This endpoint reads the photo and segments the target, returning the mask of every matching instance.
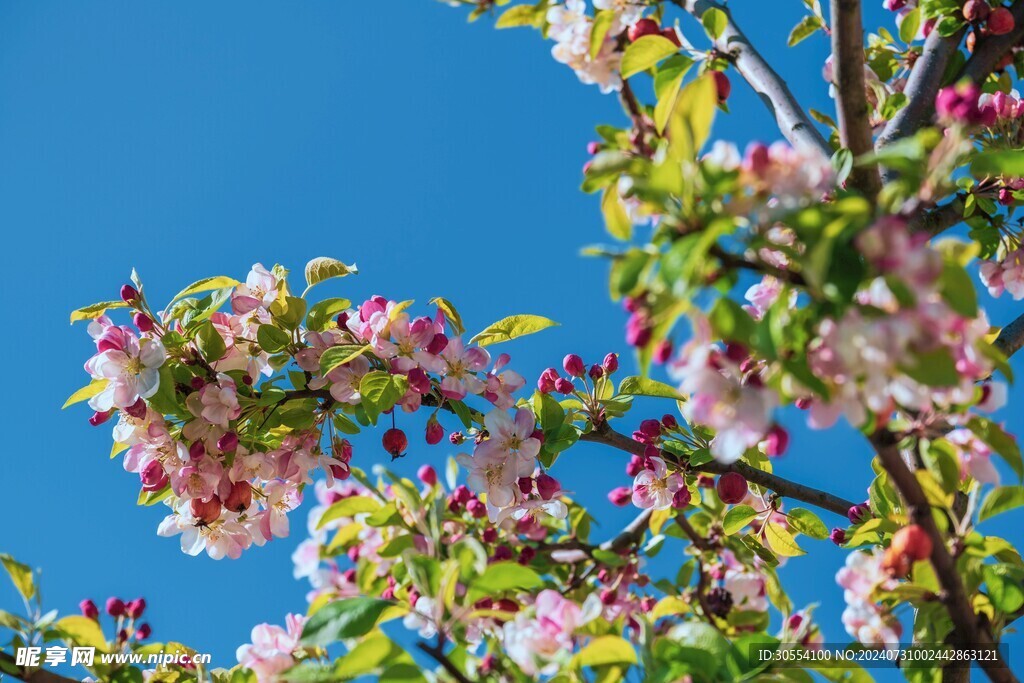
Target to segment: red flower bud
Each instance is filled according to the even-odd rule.
[[[135,636],[137,640],[143,640],[149,638],[152,632],[151,628],[148,623],[144,623],[139,625],[135,632]]]
[[[493,555],[493,559],[496,561],[512,560],[513,554],[511,548],[506,545],[501,545],[496,548]]]
[[[445,429],[433,415],[427,422],[425,433],[425,440],[430,445],[436,445],[445,437]]]
[[[103,412],[95,412],[87,421],[93,426],[98,426],[108,421],[114,413],[114,410]]]
[[[591,379],[595,381],[599,379],[604,376],[604,369],[601,365],[597,364],[592,364],[588,371],[588,375]]]
[[[489,544],[494,543],[497,539],[497,530],[492,527],[488,527],[483,530],[481,537],[484,543]]]
[[[673,497],[673,506],[677,508],[683,508],[689,505],[693,496],[687,487],[683,487],[676,491]]]
[[[472,492],[464,485],[460,485],[453,491],[452,496],[453,500],[460,504],[466,504],[473,496]]]
[[[618,356],[614,353],[609,353],[604,357],[602,365],[606,373],[611,374],[615,373],[619,367]]]
[[[120,292],[120,296],[123,301],[127,303],[132,303],[138,300],[139,294],[137,290],[132,286],[127,284],[122,286]]]
[[[98,606],[90,599],[85,599],[78,604],[82,615],[89,619],[98,620],[99,614]]]
[[[563,360],[563,368],[570,376],[577,377],[583,377],[586,371],[584,363],[581,357],[575,354],[567,354]]]
[[[673,415],[669,414],[665,414],[662,418],[661,422],[664,429],[669,430],[674,429],[678,427],[678,423],[676,419]]]
[[[666,339],[659,342],[654,349],[652,359],[655,363],[660,365],[666,363],[671,357],[673,349],[671,341]]]
[[[574,387],[571,381],[565,378],[559,378],[555,383],[555,389],[558,393],[565,394],[570,394],[574,391]]]
[[[550,500],[561,490],[561,486],[557,479],[546,474],[540,474],[536,480],[536,485],[537,491],[541,498],[545,500]]]
[[[720,71],[711,71],[712,75],[714,79],[719,103],[724,103],[729,97],[731,93],[731,82],[725,73]]]
[[[107,614],[113,617],[122,617],[125,613],[125,605],[123,601],[115,597],[111,597],[106,601],[105,608]]]
[[[447,346],[449,341],[446,335],[439,333],[440,334],[435,334],[433,338],[426,348],[425,350],[432,355],[439,355]]]
[[[427,486],[432,487],[436,485],[438,481],[438,476],[436,471],[431,465],[422,465],[417,472],[417,476],[420,481]]]
[[[617,593],[614,589],[606,588],[601,591],[599,595],[601,603],[607,606],[615,604],[617,600]]]
[[[833,528],[830,533],[829,537],[832,542],[837,545],[841,545],[845,542],[846,538],[845,530],[840,528]]]
[[[681,47],[681,42],[677,30],[673,27],[666,27],[661,31],[661,35],[670,40],[674,44],[678,47]]]
[[[537,553],[536,549],[530,546],[526,546],[521,549],[518,560],[519,564],[527,565],[535,558]]]
[[[192,460],[199,460],[204,456],[206,452],[204,443],[201,441],[196,441],[191,444],[189,448],[189,455]]]
[[[231,489],[224,502],[224,506],[231,511],[240,513],[248,509],[252,502],[252,487],[248,481],[239,481],[232,484]]]
[[[641,471],[644,469],[644,461],[639,455],[632,455],[625,469],[627,476],[634,477]]]
[[[229,431],[224,434],[218,439],[217,444],[218,449],[223,452],[232,452],[238,447],[238,437],[236,433]]]
[[[144,598],[138,598],[127,603],[126,608],[127,617],[128,616],[133,619],[137,619],[143,615],[147,605]]]
[[[789,444],[789,434],[784,428],[776,424],[771,427],[766,437],[766,454],[771,457],[782,456],[787,449]]]
[[[143,333],[149,332],[153,330],[154,324],[151,318],[145,314],[140,312],[138,312],[133,315],[133,321],[136,327]]]
[[[401,429],[391,428],[386,431],[382,438],[382,443],[384,450],[394,457],[402,456],[406,451],[408,444],[408,440],[406,434]]]
[[[638,21],[628,29],[627,36],[631,43],[646,35],[655,35],[660,33],[660,28],[657,22],[648,18],[643,18]]]
[[[719,477],[717,484],[717,490],[719,497],[723,503],[730,504],[736,504],[743,500],[748,491],[748,485],[746,480],[741,474],[734,472],[729,472]]]
[[[480,500],[474,497],[467,502],[466,507],[467,511],[475,518],[484,518],[487,514],[486,505]]]
[[[862,503],[854,506],[849,509],[847,513],[847,517],[851,523],[855,524],[863,522],[871,518],[872,514],[869,505],[866,503]]]
[[[625,486],[621,486],[611,490],[608,494],[608,499],[614,506],[622,507],[630,503],[632,496],[632,491],[630,487]]]

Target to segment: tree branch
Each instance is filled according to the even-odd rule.
[[[421,641],[417,643],[417,648],[430,656],[456,680],[460,683],[472,683],[470,679],[465,676],[444,653],[443,648],[444,641],[443,636],[439,635],[437,645],[433,646],[429,645],[425,642]]]
[[[860,0],[830,0],[832,27],[831,39],[833,58],[833,70],[837,93],[837,110],[841,143],[852,152],[856,159],[874,151],[864,71],[864,45],[862,16]],[[881,188],[881,181],[876,164],[854,166],[850,176],[850,184],[863,192],[871,201],[876,198]]]
[[[1024,316],[1023,314],[1002,328],[993,345],[1007,357],[1010,357],[1024,346]]]
[[[592,557],[594,550],[617,552],[637,544],[648,529],[653,510],[649,509],[643,511],[636,517],[614,537],[596,547],[578,543],[574,548],[571,544],[552,544],[541,549],[549,552],[552,560],[559,563],[570,564],[586,561]]]
[[[928,210],[919,210],[908,222],[909,229],[914,232],[925,232],[933,237],[958,224],[963,220],[963,198],[958,194],[951,202]]]
[[[799,500],[840,515],[845,516],[854,503],[824,491],[793,482],[750,466],[742,462],[737,462],[727,465],[714,461],[693,468],[696,471],[715,474],[734,472],[741,474],[747,481],[774,491],[781,496]],[[579,440],[603,444],[632,454],[644,455],[645,445],[611,429],[606,423],[581,436]]]
[[[4,652],[0,652],[0,662],[3,662],[5,666],[0,669],[0,675],[9,675],[16,679],[30,683],[79,683],[76,679],[68,678],[44,669],[38,669],[32,670],[21,667],[16,664],[16,659]],[[20,673],[9,673],[8,669],[16,670]]]
[[[832,156],[832,149],[799,104],[783,80],[752,45],[733,20],[729,8],[715,0],[673,0],[673,2],[699,20],[708,9],[718,9],[727,16],[727,27],[715,42],[716,49],[730,57],[737,70],[760,97],[774,116],[782,134],[794,146],[815,148],[826,157]]]
[[[904,91],[907,98],[907,104],[895,114],[885,127],[877,142],[877,147],[882,148],[898,140],[911,136],[930,121],[934,108],[935,98],[942,84],[944,75],[950,60],[957,49],[966,32],[965,27],[950,36],[946,37],[941,36],[938,31],[933,31],[925,41],[923,53],[917,60],[908,78]]]
[[[995,649],[997,659],[990,661],[979,661],[980,665],[992,681],[999,683],[1013,683],[1017,680],[1000,656],[996,642],[986,625],[981,623],[970,601],[953,557],[947,549],[944,538],[935,521],[930,504],[917,478],[904,461],[900,453],[896,436],[885,428],[875,432],[870,439],[884,468],[905,501],[910,518],[927,533],[932,542],[931,562],[943,592],[941,597],[954,624],[957,641],[961,644]]]
[[[967,78],[978,84],[982,83],[996,68],[1005,55],[1024,38],[1024,0],[1016,0],[1010,9],[1016,23],[1014,30],[1009,33],[1000,36],[990,35],[978,40],[973,52],[956,79]]]

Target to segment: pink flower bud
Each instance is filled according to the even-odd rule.
[[[147,623],[143,623],[138,626],[135,632],[135,636],[137,640],[143,640],[149,638],[152,632],[150,625]]]
[[[555,383],[555,389],[558,393],[565,394],[570,394],[574,391],[574,387],[571,381],[565,378],[559,378]]]
[[[453,499],[460,504],[464,504],[474,497],[471,491],[464,485],[459,485],[454,491],[452,495]]]
[[[619,366],[618,357],[616,353],[608,353],[603,360],[602,365],[606,373],[610,375],[616,372]]]
[[[235,512],[240,513],[246,510],[251,506],[253,493],[252,487],[248,481],[239,481],[232,484],[230,492],[224,501],[224,506],[229,510]]]
[[[654,419],[645,419],[640,423],[639,431],[645,436],[651,439],[660,436],[661,430],[661,425],[659,421]]]
[[[866,502],[852,506],[848,511],[847,516],[851,523],[856,524],[866,521],[872,517],[870,507]]]
[[[436,445],[445,437],[445,429],[437,420],[434,416],[431,416],[426,426],[425,435],[426,442],[430,445]]]
[[[678,423],[676,419],[673,415],[669,414],[665,414],[662,418],[662,425],[664,429],[669,430],[674,429],[678,427]]]
[[[384,450],[394,457],[399,457],[404,454],[408,445],[408,440],[406,434],[401,429],[391,428],[386,431],[382,438],[382,443]]]
[[[112,597],[106,601],[105,608],[107,614],[113,617],[122,617],[125,613],[125,604],[120,598]]]
[[[512,559],[513,555],[511,548],[506,545],[502,545],[494,549],[493,558],[496,561],[504,561]]]
[[[840,528],[833,528],[830,533],[829,537],[832,542],[837,545],[841,545],[845,543],[846,537],[845,530]]]
[[[644,469],[644,463],[642,458],[637,455],[632,455],[626,466],[626,474],[630,477],[634,477]]]
[[[770,429],[765,439],[766,443],[765,454],[771,457],[781,456],[785,453],[788,447],[790,438],[788,433],[781,425],[775,424]]]
[[[728,77],[724,72],[718,71],[711,71],[712,75],[714,79],[715,83],[718,101],[719,103],[723,103],[727,101],[731,93],[731,83]]]
[[[148,492],[162,490],[168,481],[168,477],[162,465],[159,460],[153,459],[139,472],[143,490]]]
[[[447,346],[449,341],[446,335],[439,333],[433,336],[433,338],[426,348],[425,350],[432,355],[439,355]]]
[[[475,518],[484,518],[487,514],[486,505],[477,498],[474,497],[467,502],[466,507],[467,511]]]
[[[617,593],[614,589],[606,588],[601,591],[599,595],[602,604],[608,606],[615,604],[617,600]]]
[[[95,603],[90,598],[80,601],[79,606],[82,616],[94,620],[98,620],[99,616],[99,610]]]
[[[217,448],[221,451],[227,453],[235,451],[238,445],[238,437],[236,433],[232,431],[229,431],[222,435],[217,442]]]
[[[570,376],[577,377],[583,377],[585,373],[585,366],[581,357],[575,354],[567,354],[563,360],[563,368]]]
[[[154,324],[151,318],[145,314],[137,311],[133,316],[133,322],[140,332],[145,333],[152,331],[154,327]]]
[[[520,551],[518,562],[523,565],[528,565],[535,558],[537,553],[536,549],[531,546],[525,546]]]
[[[655,347],[653,352],[652,359],[657,365],[665,364],[671,357],[673,349],[671,341],[667,340],[661,340]]]
[[[132,303],[138,300],[139,294],[137,290],[132,286],[127,284],[122,286],[120,293],[120,298],[127,303]]]
[[[545,500],[551,500],[557,493],[561,491],[561,486],[557,479],[547,474],[542,474],[537,477],[536,482],[537,491],[541,498]]]
[[[432,487],[436,485],[438,481],[438,476],[436,471],[431,465],[422,465],[417,472],[418,479],[425,485],[429,487]]]
[[[189,455],[192,460],[199,460],[204,456],[206,452],[204,443],[201,441],[196,441],[191,444],[189,448]]]
[[[1010,205],[1014,203],[1015,199],[1013,195],[1013,191],[1008,188],[1004,187],[999,189],[998,194],[998,200],[1000,204],[1006,206]]]
[[[661,30],[661,35],[668,39],[677,47],[681,47],[681,42],[677,30],[673,27],[667,27]]]
[[[627,36],[631,43],[646,35],[656,35],[660,33],[660,27],[657,22],[649,18],[642,18],[628,29]]]
[[[128,616],[133,619],[137,619],[143,615],[147,605],[144,598],[138,598],[127,603],[126,608],[127,617]]]
[[[114,413],[114,410],[103,412],[95,412],[87,421],[93,426],[98,426],[108,421]]]
[[[430,392],[432,388],[430,378],[422,369],[417,367],[410,370],[407,376],[410,389],[419,394],[426,394]]]
[[[125,409],[123,411],[132,417],[140,420],[145,418],[148,410],[145,401],[140,398],[133,404]]]
[[[222,506],[219,497],[215,495],[208,500],[203,500],[194,498],[190,502],[190,509],[192,516],[204,524],[208,525],[217,520],[220,516]]]
[[[598,364],[592,364],[588,371],[588,375],[591,379],[591,380],[595,381],[603,377],[605,372],[603,367]]]
[[[730,504],[736,504],[742,501],[748,492],[748,485],[746,480],[741,474],[734,472],[729,472],[720,476],[717,483],[717,490],[719,497],[723,503]]]
[[[631,502],[632,496],[632,491],[631,487],[625,486],[621,486],[611,490],[608,494],[608,500],[614,505],[620,507],[626,506]]]
[[[743,170],[759,178],[763,176],[769,168],[771,163],[771,159],[769,149],[765,144],[758,142],[754,142],[747,146],[742,164]]]
[[[692,495],[688,488],[684,486],[675,492],[673,499],[673,506],[677,508],[684,508],[690,504],[692,497]]]
[[[484,543],[489,544],[494,543],[497,539],[497,530],[492,527],[488,527],[483,530],[481,537]]]
[[[652,334],[652,330],[649,323],[645,317],[638,314],[634,314],[627,320],[626,331],[626,342],[632,346],[640,348],[646,346],[650,341]]]

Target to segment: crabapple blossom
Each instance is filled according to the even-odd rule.
[[[287,614],[284,627],[264,623],[254,627],[251,634],[252,642],[241,646],[237,649],[236,656],[239,663],[256,674],[259,683],[272,683],[278,679],[278,675],[295,665],[301,650],[300,641],[302,629],[308,618],[297,614]]]
[[[684,484],[683,479],[679,474],[669,472],[665,462],[662,458],[655,456],[647,459],[646,467],[634,479],[632,490],[632,501],[635,506],[643,509],[650,508],[662,510],[672,507],[675,494]]]

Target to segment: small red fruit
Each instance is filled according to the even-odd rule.
[[[986,0],[967,0],[963,7],[963,15],[966,20],[970,22],[977,22],[984,21],[990,14],[991,8]]]
[[[743,500],[748,491],[748,485],[746,479],[738,473],[734,472],[729,472],[719,477],[717,484],[717,491],[719,496],[723,503],[730,504],[736,504]]]
[[[208,500],[194,499],[190,500],[190,511],[195,518],[204,524],[208,525],[215,521],[219,518],[222,508],[220,499],[215,495]]]
[[[382,443],[385,450],[394,457],[399,457],[404,454],[408,445],[408,440],[406,435],[401,429],[391,428],[386,431],[382,438]]]
[[[627,33],[627,37],[631,43],[646,35],[654,35],[660,33],[660,28],[657,22],[648,18],[638,20],[637,23],[630,27]]]
[[[931,539],[922,527],[918,525],[910,525],[901,529],[894,534],[890,548],[914,561],[924,560],[930,556],[933,549],[933,544]]]
[[[233,484],[229,493],[224,502],[225,507],[234,512],[242,512],[249,508],[252,502],[252,488],[248,481],[240,481]]]
[[[723,103],[728,99],[731,93],[731,82],[725,73],[720,71],[712,71],[713,78],[714,78],[717,91],[718,102]]]
[[[991,34],[996,35],[1004,35],[1009,33],[1015,29],[1015,20],[1013,15],[1010,10],[1004,7],[999,7],[992,11],[989,16],[987,25]]]

